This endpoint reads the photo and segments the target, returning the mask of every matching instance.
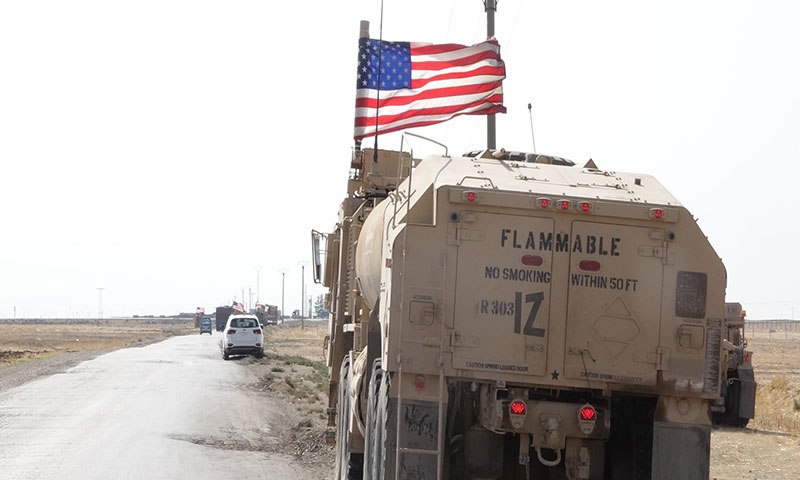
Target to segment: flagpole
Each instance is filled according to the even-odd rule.
[[[495,34],[494,23],[494,18],[497,7],[497,0],[484,0],[485,9],[487,16],[487,38],[493,38]],[[487,115],[487,149],[496,149],[496,129],[495,114]]]

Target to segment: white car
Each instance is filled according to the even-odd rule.
[[[263,334],[261,325],[255,315],[231,315],[227,322],[220,345],[222,350],[223,359],[228,360],[230,355],[243,354],[251,354],[258,358],[263,357]]]

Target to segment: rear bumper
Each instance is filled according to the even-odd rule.
[[[263,347],[249,346],[235,346],[231,347],[226,347],[225,350],[228,354],[234,354],[232,355],[241,354],[247,354],[254,355],[263,351]]]

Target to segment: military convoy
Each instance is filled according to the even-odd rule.
[[[741,327],[733,327],[725,306],[726,270],[692,215],[652,176],[599,169],[591,160],[581,166],[560,157],[496,150],[413,159],[413,153],[368,149],[353,152],[347,192],[332,233],[312,232],[315,279],[330,289],[325,304],[331,313],[324,353],[331,371],[328,414],[331,440],[336,440],[336,479],[708,479],[712,415],[740,424],[753,415],[750,400],[731,402],[755,392]]]

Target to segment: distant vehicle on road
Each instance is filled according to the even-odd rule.
[[[216,308],[215,314],[216,322],[216,331],[223,331],[227,323],[228,319],[234,312],[233,308],[229,306],[221,306]]]
[[[277,306],[273,305],[262,304],[258,304],[256,307],[255,314],[258,318],[260,323],[265,326],[270,325],[278,325],[278,311]]]
[[[228,319],[220,345],[222,351],[223,359],[228,360],[231,355],[245,354],[253,355],[257,358],[263,358],[263,333],[258,318],[254,315],[231,315]]]
[[[212,321],[211,317],[205,317],[201,319],[200,324],[200,334],[207,333],[212,336],[213,330]]]

